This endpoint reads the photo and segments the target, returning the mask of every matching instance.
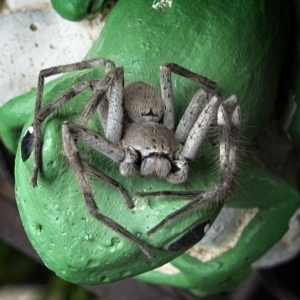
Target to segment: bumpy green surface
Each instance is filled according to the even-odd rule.
[[[216,81],[222,94],[226,97],[234,93],[238,95],[241,101],[246,138],[252,138],[267,115],[272,105],[277,88],[278,77],[285,46],[285,10],[280,1],[262,1],[258,4],[248,1],[215,1],[175,0],[169,8],[154,9],[152,5],[155,1],[121,0],[110,15],[103,31],[86,57],[108,57],[124,67],[126,84],[135,80],[144,80],[159,88],[159,65],[168,62],[175,62]],[[175,224],[171,224],[153,236],[147,238],[145,232],[161,220],[166,215],[184,204],[183,200],[141,199],[134,197],[137,207],[132,210],[125,208],[117,192],[106,184],[90,178],[100,210],[145,240],[153,247],[157,257],[151,261],[147,260],[135,246],[91,217],[88,213],[74,175],[63,156],[60,133],[61,121],[75,118],[88,98],[88,93],[83,93],[43,125],[45,132],[42,157],[42,170],[35,190],[29,183],[33,167],[32,157],[23,163],[18,149],[16,160],[16,193],[21,216],[28,236],[45,263],[60,276],[70,281],[93,284],[118,280],[144,272],[173,259],[180,253],[164,251],[170,242],[178,237],[199,220],[213,219],[219,207],[210,206]],[[147,190],[176,189],[181,190],[202,188],[218,183],[218,176],[215,165],[217,154],[203,155],[191,167],[191,177],[186,184],[175,186],[160,180],[138,177],[125,179],[120,176],[116,165],[89,149],[82,149],[85,157],[97,167],[126,186],[132,196],[136,191]],[[11,150],[15,149],[19,132],[13,130],[24,125],[23,133],[32,124],[34,97],[32,93],[10,101],[0,111],[0,130],[2,138]],[[250,203],[239,202],[244,199],[243,190],[247,188],[249,202],[253,201],[272,210],[274,194],[272,188],[274,181],[267,174],[251,186],[239,185],[236,201],[242,207]],[[260,246],[247,244],[254,258],[268,249],[270,245],[281,237],[298,199],[297,195],[288,185],[279,185],[292,204],[284,211],[286,217],[274,219],[278,229],[268,231],[269,240]],[[69,74],[47,85],[44,103],[51,101],[69,86],[83,78],[101,77],[103,70],[94,70],[83,74]],[[199,86],[174,75],[174,83],[177,117],[181,115]],[[251,262],[243,259],[241,252],[237,251],[230,259],[230,265],[242,259],[245,267]],[[257,236],[265,236],[266,232],[260,230],[258,219],[253,225]],[[261,171],[254,169],[252,174],[244,173],[246,183],[247,176],[255,177]],[[90,125],[94,129],[98,129],[94,118]],[[210,271],[216,276],[216,270],[212,265]],[[11,117],[22,115],[17,121]]]
[[[245,165],[240,179],[241,185],[235,195],[226,206],[237,208],[258,208],[258,212],[248,225],[244,229],[240,238],[234,248],[230,247],[220,255],[213,259],[203,262],[187,254],[182,255],[171,262],[173,266],[181,271],[176,274],[164,274],[155,270],[139,275],[138,278],[144,281],[154,283],[174,285],[179,287],[188,289],[195,294],[200,296],[227,291],[236,287],[251,273],[251,264],[258,259],[261,255],[265,253],[266,248],[271,247],[276,241],[278,236],[282,235],[287,229],[288,223],[291,216],[299,204],[299,193],[295,190],[291,189],[287,183],[275,176],[263,170],[250,161],[246,163],[244,160]]]

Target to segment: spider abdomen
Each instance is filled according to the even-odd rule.
[[[160,94],[150,85],[144,82],[140,81],[136,81],[129,84],[125,89],[125,95],[124,104],[127,115],[131,120],[137,123],[146,122],[159,122],[161,119],[164,112],[163,104],[161,98]]]

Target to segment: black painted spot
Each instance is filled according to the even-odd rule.
[[[30,126],[27,130],[21,142],[21,156],[24,163],[30,156],[33,150],[34,135],[33,130],[33,126]]]
[[[186,233],[175,242],[169,245],[168,250],[173,251],[185,251],[198,242],[204,237],[205,233],[205,228],[208,223],[209,225],[209,221],[205,221],[188,230],[188,232]]]

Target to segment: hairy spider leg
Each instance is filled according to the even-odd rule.
[[[113,62],[105,59],[95,59],[74,64],[45,69],[40,72],[39,79],[35,115],[34,132],[39,133],[35,135],[35,164],[37,167],[34,171],[32,182],[36,184],[37,176],[40,163],[40,157],[42,135],[41,130],[41,123],[53,112],[73,98],[87,87],[91,88],[93,92],[91,98],[80,115],[78,121],[78,127],[83,128],[91,116],[96,110],[100,103],[106,100],[106,94],[109,90],[110,96],[110,104],[112,108],[107,117],[108,121],[111,117],[110,131],[105,130],[107,135],[114,130],[114,137],[110,138],[114,141],[107,140],[107,144],[114,146],[112,142],[120,140],[122,129],[122,121],[117,129],[118,133],[116,139],[116,123],[122,120],[123,111],[118,108],[122,104],[124,80],[122,68],[116,68]],[[151,259],[155,256],[145,243],[113,220],[100,213],[94,198],[92,191],[85,173],[90,173],[116,188],[119,192],[128,208],[134,208],[133,202],[126,190],[121,184],[102,172],[81,159],[71,132],[77,126],[68,122],[64,122],[62,126],[62,131],[64,152],[68,160],[73,168],[81,189],[90,214],[95,218],[123,236],[138,246],[145,255]],[[87,80],[76,84],[63,93],[61,96],[43,108],[41,108],[44,80],[45,77],[61,73],[98,67],[105,64],[105,71],[106,75],[100,80]],[[124,151],[118,152],[119,157],[124,157]],[[117,109],[121,115],[116,116]],[[110,153],[117,152],[110,149]],[[116,157],[110,158],[116,160]],[[79,138],[80,134],[76,136]]]
[[[182,143],[180,144],[185,144],[186,141],[189,133],[199,116],[201,108],[202,107],[204,103],[208,101],[211,94],[202,89],[200,89],[194,96],[188,106],[178,124],[175,134],[176,139]]]
[[[34,163],[33,174],[31,180],[33,187],[37,187],[37,179],[40,166],[40,160],[42,140],[41,124],[43,120],[59,107],[67,102],[88,87],[93,87],[97,82],[97,80],[87,80],[76,84],[66,91],[57,99],[43,108],[42,108],[42,101],[44,86],[44,82],[45,78],[50,76],[69,72],[94,68],[105,65],[106,76],[102,80],[103,84],[107,80],[108,87],[114,75],[112,70],[116,68],[114,64],[111,60],[101,59],[94,59],[72,64],[58,66],[45,69],[40,71],[38,78],[38,83],[36,100],[35,105],[35,112],[33,125],[34,133]]]
[[[233,96],[227,103],[228,106],[231,101],[230,105],[236,105],[232,113],[231,120],[230,122],[222,101],[218,107],[217,122],[219,130],[219,140],[220,166],[221,174],[220,185],[207,190],[189,191],[170,191],[142,192],[136,194],[141,197],[152,196],[160,196],[193,199],[188,203],[179,209],[170,214],[153,228],[149,230],[147,234],[151,235],[161,229],[165,225],[196,209],[203,204],[215,199],[225,201],[233,192],[233,187],[236,179],[237,157],[239,152],[241,136],[241,109],[236,96]]]
[[[213,96],[204,108],[197,119],[190,131],[185,142],[180,154],[182,156],[188,160],[193,160],[196,156],[199,150],[203,144],[212,125],[218,110],[220,106],[220,101],[217,96]]]
[[[175,113],[173,95],[172,82],[171,77],[171,73],[173,73],[189,79],[197,83],[199,83],[205,86],[210,90],[215,91],[216,89],[216,83],[213,81],[205,77],[195,73],[174,63],[168,63],[160,66],[160,80],[162,100],[164,104],[164,111],[163,124],[168,128],[174,132],[175,126]]]
[[[111,184],[118,189],[122,196],[131,200],[126,192],[121,185],[109,177],[86,162],[81,158],[75,143],[75,137],[78,138],[81,134],[72,134],[72,130],[76,132],[77,125],[68,122],[64,122],[62,128],[63,142],[64,152],[74,171],[81,188],[84,198],[90,214],[96,219],[101,222],[133,243],[150,259],[155,257],[154,253],[150,249],[144,242],[115,221],[101,213],[100,212],[94,198],[93,193],[88,181],[86,174],[91,173],[95,176]]]
[[[122,134],[123,128],[124,107],[123,103],[124,95],[124,73],[123,68],[118,68],[118,70],[115,74],[115,77],[109,89],[109,94],[110,92],[108,111],[106,128],[105,133],[106,138],[110,140],[112,143],[116,143],[120,142]]]
[[[196,112],[198,112],[198,118],[194,119],[192,116],[189,121],[185,123],[185,114],[179,124],[181,127],[178,132],[180,133],[180,142],[184,145],[178,155],[177,161],[174,161],[175,165],[177,162],[178,164],[179,171],[174,172],[169,174],[167,179],[172,178],[177,176],[181,176],[179,172],[185,172],[187,163],[195,158],[197,153],[201,147],[215,119],[220,102],[217,96],[213,96],[205,106],[199,116],[200,108],[203,102],[211,94],[207,94],[204,90],[200,90],[192,100],[192,104],[187,109],[188,113],[192,112],[193,107],[195,106],[194,117]],[[135,194],[142,197],[153,195],[151,196],[166,195],[170,196],[174,193],[175,197],[179,196],[176,191],[160,191],[156,192],[139,192]],[[184,198],[190,199],[191,192],[180,192],[179,194],[184,193]],[[179,164],[183,167],[181,169]],[[186,132],[185,129],[190,131]]]
[[[181,150],[178,154],[178,157],[174,160],[174,164],[177,166],[178,170],[174,172],[172,172],[167,176],[167,180],[172,183],[179,183],[185,181],[188,177],[189,170],[188,167],[188,162],[193,160],[201,147],[216,117],[217,111],[219,104],[219,100],[217,96],[213,96],[206,105],[196,120],[192,118],[188,127],[191,127],[190,131],[183,134],[180,138],[186,138],[186,140],[182,140],[183,146]],[[197,111],[199,108],[197,106]],[[200,92],[200,96],[202,95]],[[182,124],[180,121],[180,125]]]
[[[99,91],[96,87],[97,83],[92,87],[93,92],[92,96],[77,120],[77,123],[81,125],[86,126],[88,121],[93,114],[97,109],[97,108],[100,104],[102,102],[106,100],[106,92],[100,89]]]
[[[229,165],[231,169],[230,171],[232,176],[231,180],[234,182],[235,181],[237,176],[236,172],[238,168],[237,162],[238,163],[237,157],[239,156],[239,153],[241,145],[241,135],[242,129],[241,118],[242,120],[241,114],[242,116],[241,108],[238,102],[238,98],[234,95],[229,98],[227,102],[225,101],[224,105],[230,103],[235,107],[233,110],[231,108],[232,113],[230,127],[230,133],[231,139],[230,144],[231,144],[230,148],[229,157]]]
[[[96,150],[104,155],[108,158],[118,163],[122,162],[125,157],[125,152],[119,144],[115,144],[110,141],[106,138],[99,134],[81,125],[70,122],[65,121],[62,126],[68,127],[68,132],[72,133],[72,138],[81,141],[85,144]],[[129,208],[133,208],[134,206],[132,199],[129,196],[127,192],[124,187],[120,188],[121,184],[115,181],[103,173],[103,179],[105,182],[105,178],[108,178],[107,182],[111,184],[118,189],[125,203]],[[62,134],[63,141],[65,137],[64,134]]]

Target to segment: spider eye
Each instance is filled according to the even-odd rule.
[[[30,156],[33,150],[34,133],[33,135],[33,133],[34,131],[32,124],[26,131],[21,142],[21,156],[24,163]]]
[[[186,233],[176,241],[169,245],[168,250],[173,251],[185,251],[198,242],[203,238],[206,232],[206,227],[209,223],[209,221],[205,221],[188,230],[188,232]]]

